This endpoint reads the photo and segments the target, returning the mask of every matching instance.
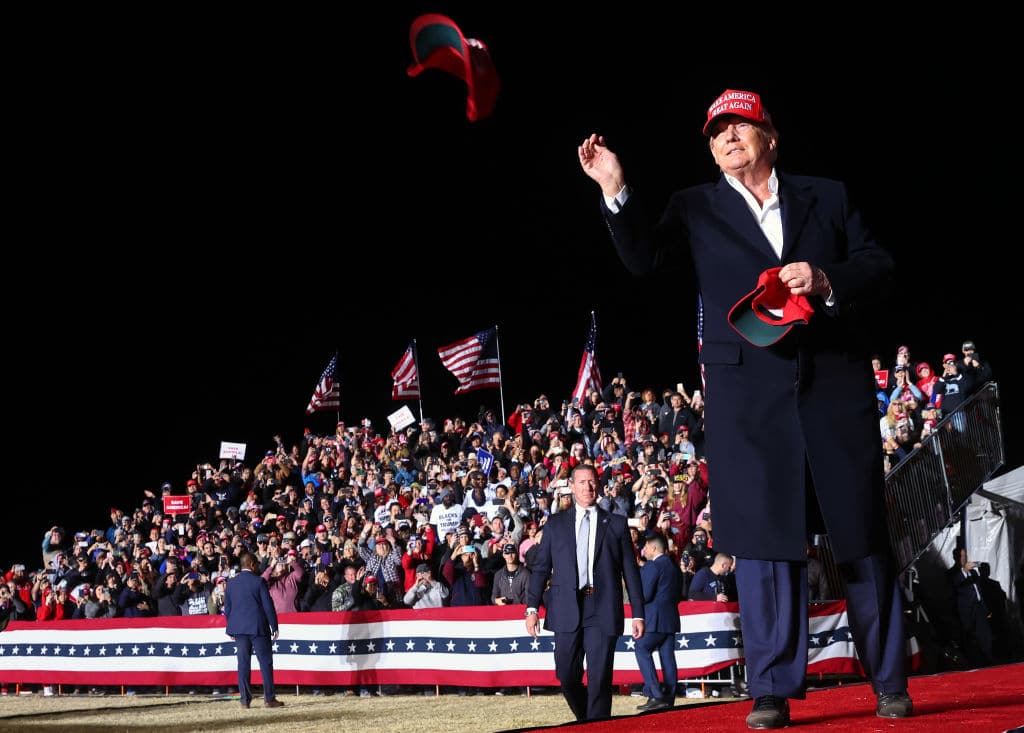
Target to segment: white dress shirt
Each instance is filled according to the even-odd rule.
[[[589,539],[587,552],[588,554],[588,577],[592,586],[594,582],[594,576],[593,569],[595,541],[597,528],[597,515],[596,506],[588,508],[584,508],[577,504],[576,509],[575,529],[577,539],[579,536],[580,527],[585,511],[590,513],[589,521],[590,521]]]

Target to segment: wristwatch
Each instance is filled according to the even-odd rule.
[[[531,615],[536,615],[539,611],[535,608],[527,608],[525,612],[525,617],[529,617]]]

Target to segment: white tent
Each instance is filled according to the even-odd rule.
[[[979,546],[979,551],[984,551],[992,568],[992,577],[1000,582],[1011,601],[1017,602],[1015,585],[1024,555],[1024,466],[990,480],[977,492],[977,496],[989,500],[988,513],[1002,522],[992,520],[993,530],[992,544],[985,550]],[[997,563],[1001,566],[1000,575],[995,574]],[[968,527],[968,540],[972,531]]]
[[[962,524],[958,522],[940,532],[914,565],[920,583],[940,584],[945,582],[945,571],[953,566],[953,552],[960,543],[966,548],[970,561],[989,563],[992,579],[998,581],[1010,602],[1012,618],[1017,618],[1017,589],[1015,585],[1024,555],[1024,465],[990,480],[971,496],[965,509],[964,538],[960,538]]]

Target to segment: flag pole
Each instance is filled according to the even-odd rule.
[[[338,357],[341,349],[336,349],[335,358],[335,369],[333,377],[334,379],[334,384],[337,385],[339,391],[338,398],[338,407],[336,413],[336,423],[341,421],[340,412],[340,383],[338,375],[339,370],[338,363]],[[335,427],[335,433],[336,431],[336,425]]]
[[[503,393],[503,379],[501,366],[500,347],[498,336],[498,326],[496,323],[495,328],[495,343],[497,355],[499,372],[499,397],[502,419],[503,426],[506,422]]]
[[[591,316],[595,331],[596,331],[596,318],[595,311],[591,309]],[[596,351],[596,337],[595,339],[593,353],[595,361],[597,360]]]
[[[598,364],[598,360],[596,350],[596,346],[597,340],[595,335],[592,354],[592,358],[594,365]],[[593,327],[596,335],[596,314],[595,310],[591,310],[591,318]],[[589,393],[580,398],[580,407],[581,413],[585,403],[585,400]]]
[[[423,387],[422,382],[422,372],[419,367],[419,361],[417,343],[416,338],[412,339],[413,356],[416,369],[417,379],[419,383],[419,395],[418,399],[420,422],[422,423],[424,419],[423,403],[422,398]]]

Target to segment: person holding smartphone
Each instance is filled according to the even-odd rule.
[[[618,372],[608,385],[603,388],[601,395],[602,399],[606,406],[617,411],[620,415],[625,407],[627,392],[628,392],[626,382],[622,372]]]
[[[434,608],[439,608],[443,606],[449,594],[449,588],[444,584],[434,579],[432,570],[429,564],[425,562],[421,562],[415,566],[414,582],[404,595],[403,600],[405,605],[415,609]]]
[[[262,573],[262,577],[266,582],[277,613],[290,613],[298,610],[299,589],[305,574],[305,569],[303,565],[298,559],[296,550],[289,550],[287,554],[277,556]]]
[[[345,580],[340,576],[332,576],[330,569],[318,564],[313,569],[314,576],[307,589],[302,600],[300,610],[314,612],[326,612],[332,610],[332,597],[335,590]]]

